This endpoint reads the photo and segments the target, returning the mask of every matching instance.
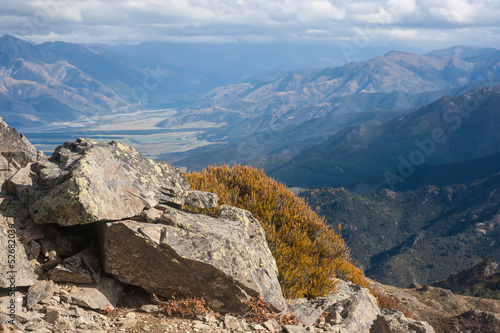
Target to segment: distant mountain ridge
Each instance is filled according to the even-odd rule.
[[[486,78],[499,76],[500,54],[493,52],[486,53],[482,61],[470,62],[462,59],[423,55],[394,51],[367,61],[346,64],[342,66],[315,70],[290,72],[269,81],[245,82],[215,89],[201,99],[188,110],[186,116],[198,115],[208,119],[223,121],[227,118],[243,118],[267,115],[278,117],[286,115],[288,120],[301,115],[301,110],[309,108],[306,120],[316,117],[325,116],[334,112],[339,108],[336,98],[357,94],[392,93],[397,92],[415,94],[459,87]]]
[[[452,292],[469,296],[500,299],[500,264],[489,259],[488,259],[470,268],[450,275],[447,279],[433,283],[433,286],[451,290]]]
[[[167,119],[157,125],[164,126],[201,119],[215,123],[220,126],[199,134],[199,138],[216,144],[180,154],[165,154],[162,158],[192,170],[198,170],[209,164],[222,162],[251,164],[262,167],[269,173],[294,186],[315,187],[322,186],[319,179],[315,183],[295,182],[296,175],[286,176],[293,159],[301,160],[307,152],[347,127],[359,124],[378,125],[428,105],[444,96],[456,97],[481,86],[498,84],[500,80],[500,51],[495,49],[457,46],[446,50],[436,50],[427,55],[418,55],[396,51],[365,61],[352,63],[337,67],[271,73],[253,78],[242,83],[217,88],[202,98],[191,107],[178,113],[177,120]],[[355,180],[347,177],[323,185],[334,185]],[[315,172],[315,167],[308,166],[306,173]],[[301,133],[293,138],[289,137],[291,133]],[[361,177],[367,177],[372,174],[366,174]],[[449,58],[455,56],[465,58]]]
[[[415,282],[421,284],[430,283],[447,278],[451,274],[471,267],[489,256],[494,261],[500,261],[500,172],[486,178],[465,184],[444,187],[424,186],[408,192],[395,192],[385,189],[360,196],[347,191],[342,188],[326,188],[306,191],[301,194],[312,208],[333,226],[341,223],[343,237],[349,245],[353,256],[364,270],[368,277],[383,283],[402,287],[406,287]]]
[[[75,120],[83,116],[90,116],[103,112],[107,113],[125,106],[132,101],[131,90],[135,85],[140,85],[144,72],[127,64],[120,64],[114,61],[110,55],[103,55],[82,45],[65,43],[46,43],[35,45],[11,36],[7,35],[0,38],[0,93],[2,97],[0,101],[0,108],[3,117],[13,125],[40,124],[48,122]]]
[[[500,152],[500,113],[498,107],[500,103],[500,86],[479,88],[458,97],[445,97],[408,115],[400,117],[384,124],[372,127],[360,125],[349,128],[333,136],[327,141],[305,151],[279,167],[271,171],[270,175],[283,181],[290,185],[309,188],[331,186],[347,183],[377,175],[388,175],[385,180],[391,183],[391,188],[413,174],[415,167],[425,163],[438,164],[477,158]]]

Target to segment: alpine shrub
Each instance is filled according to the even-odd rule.
[[[208,167],[200,172],[186,174],[192,189],[216,193],[219,197],[219,205],[230,205],[248,210],[258,219],[265,230],[267,241],[278,266],[280,283],[285,297],[290,298],[306,297],[310,299],[324,296],[335,289],[335,278],[347,279],[365,287],[364,273],[351,263],[350,253],[342,238],[300,198],[296,197],[286,186],[266,176],[263,171],[249,166],[236,165],[231,168],[226,165]],[[218,207],[204,212],[216,216],[218,212]]]

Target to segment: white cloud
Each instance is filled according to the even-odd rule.
[[[457,23],[461,24],[466,23],[473,23],[476,9],[480,4],[474,4],[469,2],[465,0],[442,0],[440,1],[433,1],[429,8],[430,13],[435,16],[439,19],[443,19],[451,23]]]
[[[287,41],[294,42],[308,40],[330,42],[355,38],[358,30],[368,34],[372,43],[410,40],[414,43],[431,44],[435,35],[443,41],[458,41],[462,44],[482,44],[500,47],[500,0],[353,0],[159,0],[0,0],[0,35],[7,33],[37,41],[58,39],[73,42],[138,42],[148,40],[206,41],[221,42],[244,41]],[[464,28],[471,32],[464,34]]]

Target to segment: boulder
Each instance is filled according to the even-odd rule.
[[[426,322],[422,321],[417,321],[411,318],[406,317],[400,312],[395,310],[389,309],[383,309],[381,313],[374,322],[369,332],[372,333],[404,333],[408,332],[421,333],[434,333],[434,329]]]
[[[155,224],[132,221],[121,221],[100,223],[98,233],[103,259],[103,267],[104,271],[127,283],[139,286],[149,292],[165,296],[170,296],[174,290],[183,293],[193,292],[197,296],[201,296],[210,301],[213,309],[224,313],[233,312],[243,314],[247,309],[244,302],[255,296],[260,296],[277,310],[285,310],[285,304],[277,277],[278,273],[276,263],[268,247],[263,230],[259,222],[248,212],[234,207],[221,206],[222,216],[232,216],[236,219],[215,218],[204,215],[190,213],[172,208],[167,209]]]
[[[351,332],[368,333],[374,321],[381,313],[374,296],[370,293],[368,289],[359,286],[348,281],[340,281],[337,286],[337,292],[333,297],[336,301],[330,310],[340,312],[342,318],[342,323],[347,332]]]
[[[377,305],[376,299],[371,295],[368,289],[356,285],[349,281],[337,280],[336,292],[331,294],[326,297],[317,299],[291,306],[290,311],[296,315],[298,321],[306,326],[313,325],[319,317],[324,311],[331,313],[340,313],[340,318],[335,314],[336,324],[340,324],[349,332],[369,332],[374,320],[380,315],[380,310]]]
[[[16,234],[17,230],[14,223],[13,219],[9,218],[4,218],[0,213],[0,288],[4,288],[30,286],[36,282],[36,276],[30,261],[28,259],[23,246]]]
[[[21,134],[20,134],[14,129],[8,126],[0,116],[0,189],[4,181],[14,175],[17,171],[31,162],[35,162],[38,158],[38,154],[36,150],[26,138]]]
[[[30,213],[35,223],[55,223],[66,226],[104,221],[121,220],[139,215],[145,207],[153,207],[158,204],[161,187],[167,187],[189,190],[189,185],[186,179],[178,169],[165,162],[156,162],[142,155],[130,146],[113,141],[109,143],[79,138],[74,143],[68,142],[56,148],[50,160],[42,160],[32,166],[34,173],[34,183],[30,193]]]

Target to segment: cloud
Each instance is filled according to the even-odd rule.
[[[310,41],[329,43],[333,41],[354,39],[360,30],[369,35],[373,43],[385,43],[393,41],[427,44],[433,43],[433,31],[442,38],[448,38],[450,43],[457,40],[464,44],[483,44],[493,46],[500,44],[500,2],[495,0],[353,0],[128,0],[0,0],[0,35],[7,33],[38,42],[57,39],[72,42],[136,43],[143,41],[182,41],[225,42],[248,41],[261,42],[280,41],[295,42]],[[464,35],[464,28],[471,32]],[[469,40],[463,39],[476,35]]]

